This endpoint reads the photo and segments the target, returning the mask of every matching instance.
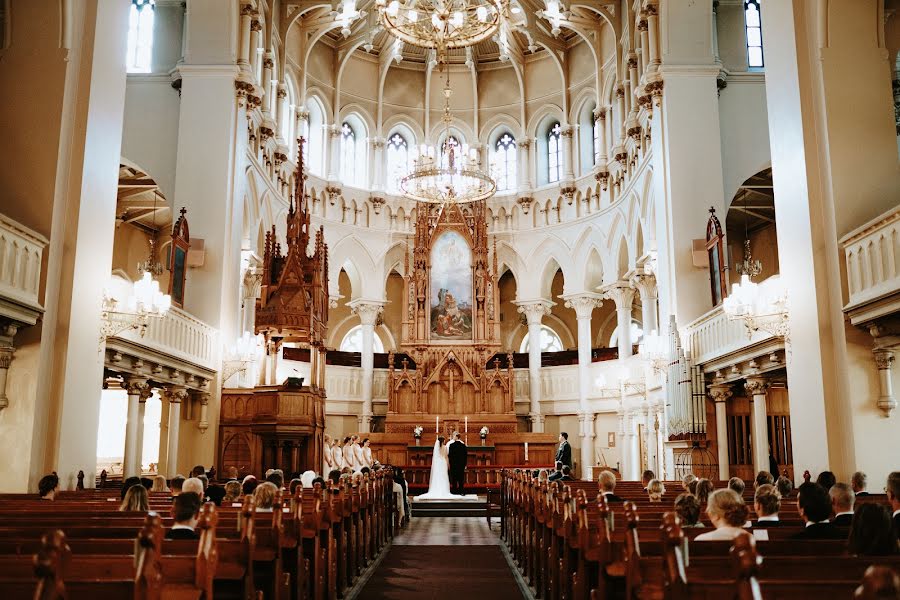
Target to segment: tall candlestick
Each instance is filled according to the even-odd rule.
[[[436,416],[436,433],[439,433],[439,416]]]
[[[525,460],[526,464],[528,461],[528,442],[526,442],[524,444]]]
[[[465,433],[469,432],[468,431],[468,418],[466,415],[465,420]]]

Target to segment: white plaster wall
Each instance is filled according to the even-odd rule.
[[[729,77],[727,87],[721,90],[719,100],[719,115],[721,142],[724,196],[723,201],[726,208],[730,205],[739,186],[748,178],[771,164],[771,158],[767,123],[768,123],[764,74],[742,74]]]

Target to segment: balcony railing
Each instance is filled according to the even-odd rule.
[[[34,309],[40,309],[39,296],[43,248],[48,244],[47,239],[14,221],[0,214],[0,296]]]
[[[746,328],[743,322],[729,319],[720,305],[688,325],[685,329],[683,344],[685,348],[690,350],[691,356],[691,362],[695,365],[702,365],[708,362],[771,338],[771,334],[761,330],[754,332],[752,336],[748,338]]]
[[[847,271],[849,301],[844,310],[853,309],[874,300],[900,291],[900,231],[900,205],[843,237],[840,241],[844,249]]]
[[[182,310],[172,307],[163,318],[151,320],[143,337],[135,330],[127,330],[114,336],[163,354],[212,370],[219,370],[220,353],[217,330]]]

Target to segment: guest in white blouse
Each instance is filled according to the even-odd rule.
[[[749,535],[742,527],[747,522],[748,510],[742,498],[734,491],[730,489],[721,489],[712,492],[708,497],[707,506],[707,515],[716,529],[702,534],[693,539],[699,541],[732,540],[741,535]]]
[[[328,434],[324,435],[323,452],[323,473],[326,477],[330,471],[334,469],[334,462],[332,452],[332,439]]]
[[[367,438],[365,438],[362,443],[363,461],[365,466],[369,467],[370,469],[373,468],[374,464],[373,452],[370,446],[370,440]]]
[[[344,467],[344,463],[342,443],[339,438],[334,438],[332,442],[332,456],[334,465],[333,469],[339,471]]]
[[[343,449],[342,451],[344,460],[344,466],[352,469],[356,469],[356,461],[352,443],[351,442],[351,437],[345,437]]]
[[[358,436],[354,435],[352,447],[354,456],[354,463],[353,467],[354,471],[360,471],[365,465],[366,467],[364,453],[362,448],[360,445],[360,440]]]

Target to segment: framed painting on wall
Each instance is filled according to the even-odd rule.
[[[173,226],[172,239],[168,264],[170,270],[169,293],[173,304],[180,308],[183,308],[185,296],[185,286],[187,263],[187,256],[190,249],[190,240],[188,223],[186,219],[186,209],[182,207],[180,216]]]

